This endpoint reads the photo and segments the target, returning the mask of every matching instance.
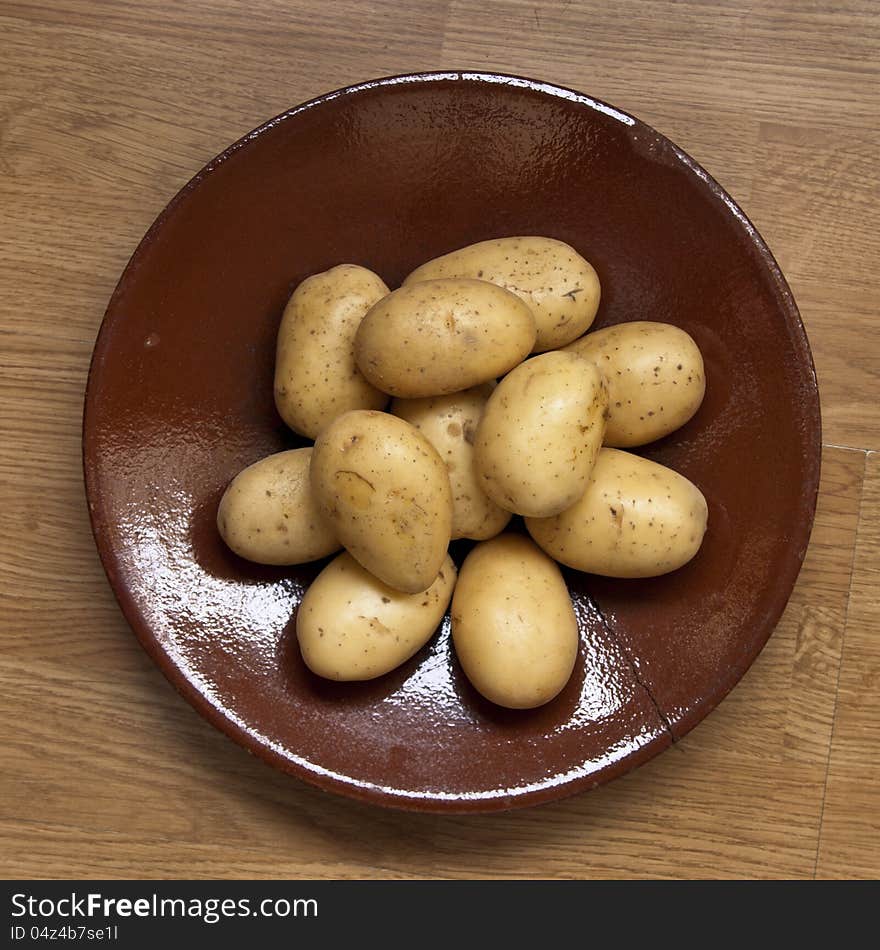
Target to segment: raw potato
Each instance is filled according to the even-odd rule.
[[[473,445],[478,424],[494,385],[488,383],[459,393],[443,396],[409,400],[395,399],[391,406],[391,412],[415,426],[425,435],[445,462],[449,475],[453,496],[452,538],[488,539],[498,534],[509,522],[511,514],[494,503],[483,491],[478,482],[473,463]]]
[[[645,321],[634,321],[596,331],[569,345],[566,349],[594,362],[607,378],[609,389],[609,413],[604,444],[616,447],[639,446],[661,438],[681,427],[695,414],[703,399],[705,390],[705,375],[702,357],[696,343],[684,330],[669,324]]]
[[[286,306],[278,334],[274,390],[276,406],[285,423],[295,431],[312,439],[335,417],[351,409],[382,409],[387,403],[387,396],[370,385],[357,369],[354,357],[354,335],[368,309],[390,291],[383,281],[370,270],[356,265],[341,264],[325,272],[311,276],[298,285]]]
[[[535,321],[530,310],[516,295],[484,280],[455,280],[427,281],[398,289],[373,306],[362,321],[355,339],[356,362],[366,379],[376,387],[395,396],[407,398],[441,395],[460,391],[495,379],[521,362],[532,349],[535,339]]]
[[[250,465],[235,477],[226,489],[218,508],[217,525],[222,538],[235,553],[257,563],[276,565],[300,564],[327,556],[342,547],[333,528],[320,512],[310,489],[309,470],[312,448],[306,447],[274,454]]]
[[[531,358],[507,375],[491,395],[477,431],[474,456],[479,482],[485,492],[496,504],[521,515],[544,517],[557,514],[571,506],[583,493],[603,438],[608,397],[605,380],[593,364],[572,353],[552,352]]]
[[[430,638],[440,623],[451,598],[457,571],[448,554],[433,584],[425,591],[414,594],[402,593],[385,585],[359,565],[348,553],[344,552],[331,562],[308,588],[298,610],[296,621],[297,636],[304,661],[313,672],[325,678],[342,681],[365,680],[380,676],[394,669],[415,654]]]
[[[599,454],[586,492],[578,502],[555,518],[526,519],[527,529],[543,550],[560,562],[581,571],[619,578],[649,577],[665,574],[686,564],[697,553],[706,530],[708,514],[705,498],[697,487],[682,475],[655,462],[615,449],[603,448]]]
[[[477,545],[464,560],[452,602],[452,635],[456,654],[468,679],[483,696],[501,706],[520,709],[537,707],[553,699],[569,680],[576,660],[578,645],[578,626],[569,594],[558,566],[528,539],[520,535],[505,534]]]
[[[451,535],[452,493],[445,464],[425,436],[407,422],[390,414],[356,409],[337,418],[317,438],[312,455],[310,479],[315,498],[345,548],[373,575],[397,590],[413,593],[427,589],[435,580],[445,558]]]
[[[534,347],[535,353],[562,347],[584,333],[593,322],[600,301],[600,283],[594,267],[568,244],[546,237],[524,236],[484,241],[452,252],[420,266],[405,279],[404,286],[428,279],[455,277],[479,278],[497,284],[516,294],[530,307],[537,325],[537,339]]]

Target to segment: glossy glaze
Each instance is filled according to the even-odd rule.
[[[273,120],[238,142],[208,166],[171,202],[136,251],[111,300],[94,353],[84,416],[84,461],[93,532],[111,583],[135,634],[177,688],[210,721],[264,759],[315,785],[370,801],[423,810],[483,811],[546,801],[609,780],[658,753],[703,718],[738,680],[763,646],[787,601],[807,546],[818,484],[820,435],[817,387],[808,344],[790,293],[769,251],[733,201],[692,160],[652,129],[607,105],[547,84],[491,75],[447,73],[380,80],[328,95]],[[418,263],[489,236],[547,234],[570,243],[595,265],[604,288],[596,328],[635,318],[673,322],[692,334],[704,354],[708,382],[705,403],[685,428],[643,452],[693,479],[709,500],[709,529],[701,554],[681,571],[653,581],[609,581],[566,571],[582,637],[574,676],[557,700],[535,711],[517,712],[494,707],[469,687],[450,652],[448,618],[429,645],[397,671],[370,683],[331,684],[308,673],[297,650],[293,618],[303,591],[324,562],[295,568],[262,568],[234,557],[220,541],[213,521],[223,488],[242,467],[266,454],[301,444],[276,415],[272,394],[274,339],[286,299],[300,279],[343,261],[366,265],[395,287]],[[452,550],[459,564],[468,545],[456,541]]]

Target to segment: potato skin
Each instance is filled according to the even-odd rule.
[[[342,547],[331,525],[322,514],[312,494],[309,477],[312,448],[308,447],[273,454],[248,466],[231,481],[220,501],[217,517],[218,530],[226,544],[238,555],[254,562],[273,565],[290,565],[303,563],[325,557]]]
[[[484,279],[505,288],[519,296],[532,309],[537,327],[537,336],[533,352],[542,352],[564,346],[585,332],[594,320],[600,300],[600,282],[595,270],[575,249],[561,241],[541,236],[520,236],[483,241],[452,252],[421,265],[405,279],[404,286],[428,279],[458,277]]]
[[[367,680],[380,676],[396,668],[416,653],[430,638],[440,623],[451,598],[456,578],[456,566],[447,555],[434,581],[427,590],[415,594],[403,593],[384,584],[363,568],[348,552],[343,552],[321,572],[305,593],[296,616],[296,632],[304,662],[317,675],[337,681]]]
[[[298,285],[285,308],[277,338],[274,390],[276,407],[284,422],[296,432],[313,439],[333,418],[350,409],[383,409],[387,403],[387,396],[370,385],[357,368],[354,357],[354,337],[359,324],[370,307],[390,291],[378,276],[368,269],[353,264],[341,264],[321,273],[311,276]]]
[[[507,533],[474,546],[462,565],[452,602],[452,637],[458,659],[471,684],[490,701],[509,708],[529,709],[551,701],[563,688],[572,674],[578,650],[578,626],[570,596],[558,566],[525,536]]]
[[[618,449],[602,448],[592,472],[586,493],[571,507],[553,518],[526,518],[526,527],[539,546],[554,559],[580,571],[618,578],[632,578],[658,576],[678,569],[692,559],[699,549],[707,527],[708,511],[705,498],[697,487],[682,475],[662,465]]]
[[[413,398],[450,394],[493,380],[521,362],[533,347],[536,333],[534,317],[528,307],[514,294],[486,281],[463,279],[427,281],[399,288],[373,306],[363,319],[355,337],[355,355],[360,372],[375,387],[398,397]]]
[[[475,465],[479,483],[485,492],[496,504],[521,515],[543,517],[557,514],[572,505],[584,491],[604,434],[607,393],[606,381],[594,365],[572,353],[552,352],[533,357],[516,368],[501,381],[489,399],[478,428],[474,448]]]
[[[607,378],[609,389],[609,414],[605,437],[605,445],[624,448],[643,445],[663,437],[684,425],[700,408],[705,392],[705,371],[701,353],[690,335],[674,325],[648,321],[632,321],[590,333],[565,348],[595,363]]]
[[[431,443],[447,466],[453,495],[452,538],[488,539],[502,531],[511,518],[511,513],[495,504],[482,490],[474,470],[473,445],[477,428],[486,403],[494,387],[491,382],[459,393],[442,396],[408,400],[394,399],[389,411],[415,426]]]
[[[427,589],[434,582],[443,563],[451,536],[452,494],[445,464],[429,441],[412,425],[387,413],[355,409],[337,418],[320,434],[314,445],[310,469],[310,483],[317,503],[344,546],[372,575],[397,590],[413,593]]]

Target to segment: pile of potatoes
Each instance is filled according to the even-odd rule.
[[[529,709],[552,700],[569,680],[576,660],[579,629],[558,562],[581,571],[623,578],[654,576],[675,570],[697,554],[707,526],[707,506],[701,491],[679,473],[622,450],[661,438],[690,420],[702,402],[705,383],[702,357],[691,336],[673,325],[639,321],[588,333],[600,301],[600,283],[592,265],[566,243],[541,236],[487,240],[419,266],[393,293],[374,272],[346,263],[302,281],[285,308],[276,344],[275,402],[289,428],[315,441],[313,446],[279,453],[250,465],[230,483],[218,507],[218,530],[234,553],[263,564],[290,565],[320,559],[344,548],[319,574],[302,599],[295,626],[304,662],[320,677],[360,681],[385,674],[415,654],[436,630],[451,601],[453,645],[464,672],[479,693],[501,706]],[[476,541],[458,573],[447,549],[459,537]],[[504,531],[513,514],[524,516],[527,533]]]

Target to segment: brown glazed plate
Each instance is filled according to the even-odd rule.
[[[329,94],[277,117],[238,141],[196,175],[168,205],[138,247],[113,294],[95,348],[85,402],[84,461],[88,501],[98,550],[122,610],[141,643],[172,683],[209,721],[266,762],[322,788],[379,804],[428,811],[488,811],[544,802],[608,781],[663,751],[703,719],[740,679],[768,639],[787,602],[807,548],[817,494],[821,444],[818,393],[808,342],[791,294],[768,248],[738,206],[707,173],[670,141],[630,115],[578,93],[532,80],[490,74],[436,73],[379,79]],[[265,455],[304,443],[285,428],[273,407],[274,340],[285,302],[298,281],[340,262],[364,264],[395,287],[413,267],[439,254],[489,237],[543,234],[569,242],[596,266],[604,292],[595,328],[640,318],[674,323],[693,335],[706,359],[706,401],[690,424],[641,452],[683,473],[701,488],[709,503],[709,530],[697,558],[672,575],[646,580],[612,580],[566,571],[581,634],[579,662],[568,686],[552,703],[533,711],[504,711],[481,699],[464,679],[450,648],[448,616],[431,642],[404,666],[369,684],[332,684],[309,673],[299,655],[293,623],[301,595],[324,563],[281,569],[251,565],[224,548],[215,526],[216,507],[227,483],[242,468]],[[456,542],[452,553],[459,563],[467,547]]]

